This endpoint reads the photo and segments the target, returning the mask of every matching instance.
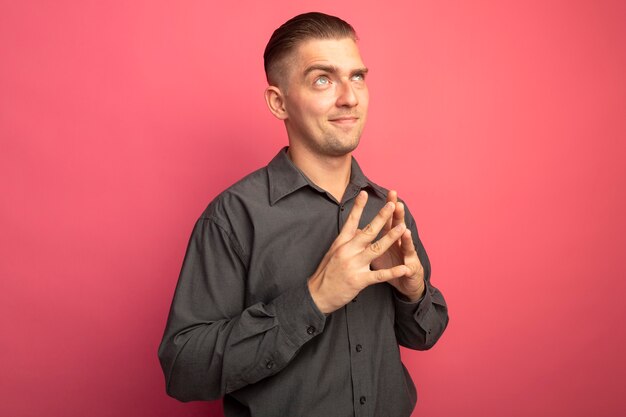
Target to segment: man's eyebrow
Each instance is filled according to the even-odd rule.
[[[337,71],[337,67],[331,65],[315,64],[306,68],[304,72],[304,76],[306,76],[310,73],[314,71],[321,71],[331,73],[336,73]]]
[[[357,69],[356,69],[351,72],[351,75],[355,75],[360,74],[364,75],[368,73],[369,69],[365,67]]]
[[[304,74],[305,77],[310,73],[314,71],[320,71],[329,73],[334,74],[338,72],[338,68],[336,66],[319,64],[315,64],[310,66],[305,69]],[[365,67],[361,68],[355,69],[350,72],[351,76],[357,74],[367,74],[369,70]]]

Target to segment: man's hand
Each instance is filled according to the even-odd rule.
[[[361,191],[355,200],[354,205],[340,233],[322,260],[316,271],[309,280],[308,285],[313,300],[321,312],[328,314],[340,308],[352,300],[361,290],[370,285],[391,280],[397,280],[414,274],[409,267],[400,263],[378,269],[374,271],[369,268],[372,261],[380,257],[402,238],[401,246],[406,246],[404,237],[406,230],[404,222],[395,222],[392,218],[397,209],[395,202],[389,201],[363,230],[358,229],[359,222],[367,200],[367,192]],[[374,241],[384,227],[386,232],[378,241]],[[392,222],[397,224],[391,226]]]
[[[405,229],[400,239],[396,241],[380,256],[372,261],[371,265],[373,270],[385,270],[400,265],[406,265],[408,273],[399,277],[388,281],[392,285],[411,302],[417,301],[422,297],[424,290],[424,271],[416,252],[413,242],[410,229]],[[389,191],[386,202],[395,204],[395,209],[393,215],[384,226],[383,231],[387,232],[399,226],[405,224],[404,217],[405,216],[403,203],[397,203],[397,193],[394,191]]]

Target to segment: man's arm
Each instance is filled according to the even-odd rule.
[[[220,225],[214,217],[198,220],[191,237],[171,308],[164,336],[159,349],[159,356],[166,380],[166,389],[168,394],[182,401],[217,399],[230,392],[274,374],[286,366],[302,345],[318,335],[324,328],[325,318],[312,301],[305,284],[289,289],[267,304],[258,303],[245,308],[245,282],[247,274],[240,247],[224,225]]]
[[[399,344],[413,349],[424,350],[431,348],[443,333],[449,320],[446,303],[440,291],[430,284],[431,266],[426,252],[418,234],[414,219],[402,202],[398,202],[397,194],[394,190],[388,192],[387,201],[395,203],[395,209],[392,218],[388,220],[384,230],[390,230],[400,224],[408,223],[407,229],[400,238],[383,254],[372,262],[372,269],[381,269],[403,264],[408,267],[409,273],[389,282],[394,288],[396,312],[395,330]]]
[[[325,316],[350,301],[362,288],[407,274],[407,268],[402,265],[373,272],[368,268],[371,260],[387,249],[405,230],[404,223],[390,231],[377,241],[373,241],[394,212],[394,203],[387,204],[363,231],[357,229],[368,195],[363,191],[357,199],[346,223],[310,280],[284,292],[269,303],[259,303],[245,307],[245,284],[247,273],[240,247],[226,226],[214,218],[202,219],[196,224],[188,247],[159,354],[166,379],[168,394],[182,401],[217,399],[228,393],[279,372],[291,361],[301,347],[322,331],[325,323]]]
[[[424,291],[421,299],[416,302],[409,301],[399,293],[395,292],[395,305],[396,309],[395,322],[395,331],[398,342],[403,346],[418,350],[426,350],[431,348],[441,336],[446,328],[449,320],[447,305],[441,292],[430,283],[431,269],[429,258],[419,237],[415,222],[407,208],[405,216],[409,224],[407,228],[411,233],[412,242],[423,269]]]

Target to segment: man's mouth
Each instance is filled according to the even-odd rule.
[[[356,123],[359,119],[359,117],[355,116],[341,116],[337,117],[334,117],[329,119],[330,122],[340,124],[351,124]]]

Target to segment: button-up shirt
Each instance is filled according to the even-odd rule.
[[[320,312],[311,297],[307,283],[344,224],[358,193],[363,189],[370,195],[359,226],[364,227],[385,204],[387,191],[366,178],[353,158],[350,180],[341,202],[310,181],[290,160],[285,148],[265,167],[247,176],[214,199],[196,223],[191,236],[159,352],[168,394],[183,401],[223,399],[226,417],[253,416],[401,417],[410,415],[417,398],[414,385],[400,358],[399,345],[421,350],[430,348],[442,334],[448,322],[447,308],[443,296],[430,282],[430,263],[418,235],[413,217],[407,209],[405,218],[425,273],[425,294],[417,303],[406,302],[388,283],[372,284],[346,305],[328,316]]]

